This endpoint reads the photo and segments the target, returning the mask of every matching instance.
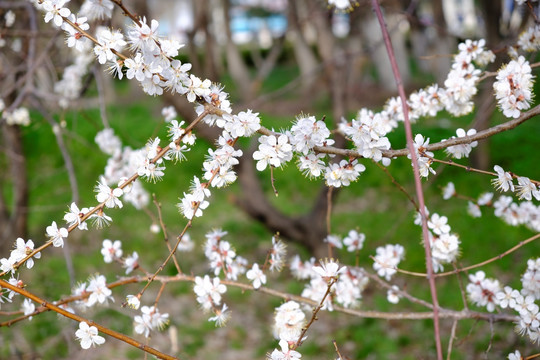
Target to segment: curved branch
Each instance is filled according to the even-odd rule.
[[[367,318],[393,320],[415,320],[432,319],[434,315],[432,311],[420,312],[385,312],[369,310],[362,310],[346,308],[339,306],[334,306],[334,311],[351,315],[362,318]],[[466,310],[458,311],[440,308],[439,316],[442,318],[449,318],[458,320],[467,319],[476,319],[494,322],[513,322],[517,320],[519,316],[501,313],[488,313]],[[265,287],[261,287],[256,289],[250,284],[229,280],[220,280],[223,284],[241,289],[241,290],[262,293],[288,301],[294,301],[312,306],[318,306],[319,302],[304,297]],[[188,282],[195,282],[195,275],[178,274],[173,276],[156,276],[155,280],[162,283],[177,282],[181,281]],[[122,278],[106,286],[110,289],[121,286],[134,283],[143,283],[147,281],[149,277],[145,276],[135,276]],[[31,314],[27,315],[1,323],[0,327],[13,325],[15,323],[47,311],[55,311],[48,307],[42,306]],[[71,296],[54,303],[54,305],[59,306],[76,301],[83,300],[91,294],[87,293],[83,295]],[[409,294],[409,298],[414,302],[424,306],[430,307],[433,305],[416,298]],[[385,288],[391,286],[380,279],[378,283]],[[379,278],[374,275],[365,271],[363,272],[372,279]],[[404,291],[400,290],[400,294],[408,294]]]
[[[452,271],[435,274],[434,273],[434,277],[442,277],[456,274],[477,268],[488,264],[497,260],[499,260],[520,248],[527,244],[536,240],[540,237],[540,233],[522,241],[516,245],[502,253],[498,255],[486,260],[479,263],[461,268],[458,268]],[[396,271],[409,275],[420,277],[425,277],[428,275],[426,273],[414,272],[396,268]]]

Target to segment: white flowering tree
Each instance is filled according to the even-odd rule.
[[[277,131],[266,126],[257,109],[232,109],[227,89],[191,71],[191,64],[178,59],[181,44],[172,38],[160,37],[158,20],[135,15],[121,0],[85,0],[80,8],[64,0],[19,1],[3,18],[7,29],[13,25],[16,13],[26,14],[34,25],[38,13],[56,32],[44,36],[64,36],[74,58],[54,87],[64,108],[83,92],[84,78],[97,63],[116,77],[139,84],[147,95],[185,99],[193,113],[180,121],[173,106],[162,109],[167,137],[152,136],[141,150],[126,147],[103,117],[104,128],[98,131],[94,141],[109,158],[95,185],[95,203],[81,204],[74,189],[72,203],[64,205],[68,212],[49,222],[40,239],[10,238],[17,232],[14,226],[3,234],[13,246],[0,260],[1,327],[29,321],[50,310],[75,323],[70,341],[79,340],[81,351],[118,341],[162,359],[185,358],[176,329],[188,324],[171,316],[170,306],[183,306],[201,310],[208,321],[226,329],[229,319],[245,312],[228,297],[230,288],[258,297],[264,294],[280,299],[266,331],[275,337],[274,346],[264,351],[269,359],[298,359],[316,335],[317,321],[332,311],[338,324],[349,319],[429,320],[434,334],[421,343],[426,358],[450,358],[458,343],[458,323],[473,320],[525,337],[517,345],[505,343],[509,337],[488,339],[484,349],[511,349],[508,359],[538,358],[534,346],[540,335],[540,260],[529,248],[540,236],[540,182],[527,173],[517,173],[496,164],[491,172],[453,161],[468,158],[479,142],[516,128],[539,115],[540,106],[533,106],[533,68],[539,65],[527,59],[540,48],[540,26],[535,23],[504,51],[491,51],[484,40],[465,40],[458,45],[445,81],[406,93],[380,4],[375,0],[370,3],[377,19],[399,93],[378,110],[362,108],[352,117],[345,117],[343,104],[333,104],[333,125],[318,117],[300,114],[286,127]],[[49,299],[39,285],[40,260],[56,248],[62,248],[82,237],[75,235],[111,225],[113,215],[121,218],[125,203],[146,210],[151,198],[143,182],[167,181],[168,169],[190,159],[199,130],[204,133],[208,127],[214,129],[215,143],[207,149],[199,176],[192,178],[191,186],[178,190],[176,206],[183,217],[182,230],[170,238],[157,197],[154,231],[163,233],[167,252],[157,266],[147,266],[146,253],[126,250],[126,242],[99,238],[99,250],[106,264],[117,263],[123,270],[116,274],[93,273],[84,281],[73,285],[68,296]],[[381,168],[412,205],[411,220],[417,225],[421,243],[396,236],[389,244],[376,245],[374,254],[363,255],[366,234],[351,228],[344,237],[332,232],[332,199],[338,189],[359,185],[369,163]],[[477,174],[479,181],[507,195],[488,192],[473,196],[450,182],[444,185],[442,197],[447,200],[465,198],[469,214],[479,218],[485,209],[510,226],[526,226],[530,234],[502,252],[492,253],[485,249],[485,260],[472,264],[462,249],[463,241],[474,241],[474,231],[457,236],[446,217],[430,207],[430,200],[423,197],[427,178],[434,178],[438,164]],[[298,241],[315,251],[314,240],[321,242],[326,258],[287,256],[285,241],[276,233],[266,245],[265,255],[239,254],[225,229],[209,230],[204,241],[190,238],[188,230],[202,220],[213,200],[212,195],[240,179],[247,199],[244,208],[286,238]],[[242,172],[254,166],[258,172],[270,172],[270,184],[276,196],[275,175],[283,167],[293,161],[306,178],[325,180],[316,214],[301,223],[282,214],[271,216],[249,181],[242,181]],[[27,102],[47,119],[57,135],[62,129],[40,101],[29,96],[32,74],[46,55],[36,57],[34,43],[39,28],[32,26],[26,43],[27,75],[13,78],[11,96],[2,100],[2,128],[7,150],[21,155],[20,127],[29,123],[30,113],[23,105]],[[482,130],[456,128],[454,136],[434,142],[414,129],[416,123],[444,112],[458,118],[472,113],[478,88],[487,83],[505,121]],[[525,260],[506,272],[487,276],[483,267],[521,251]],[[121,330],[110,317],[94,320],[95,309],[107,306],[125,312],[133,326]],[[408,191],[390,174],[397,159],[407,159],[408,174],[414,181],[414,191]],[[328,340],[326,358],[351,359],[349,345]],[[382,288],[391,307],[405,299],[398,309],[371,307],[370,295]],[[452,287],[463,304],[449,308],[439,298],[441,287]],[[415,272],[407,270],[406,254],[422,252],[426,270]],[[177,253],[195,252],[202,247],[206,263],[186,268],[187,257]],[[328,12],[354,10],[355,1],[328,1]],[[176,283],[190,283],[189,301],[183,302],[170,289]],[[117,12],[123,14],[128,25],[123,29],[102,26]],[[400,128],[405,129],[406,148],[394,147],[389,137]],[[14,187],[14,201],[24,208],[28,190]],[[74,167],[60,135],[56,137],[67,167]],[[253,150],[239,148],[243,138],[256,138]],[[167,344],[159,343],[157,333],[170,326]],[[300,291],[285,291],[280,281],[288,278]],[[484,69],[496,60],[503,64],[495,73]],[[339,84],[339,75],[329,74],[330,83]],[[331,101],[343,101],[335,89]],[[537,5],[526,2],[534,16]],[[20,161],[13,169],[25,169]]]

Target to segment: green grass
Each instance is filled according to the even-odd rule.
[[[352,228],[366,233],[365,249],[360,252],[360,264],[369,270],[376,247],[389,243],[399,243],[407,249],[406,260],[400,265],[405,269],[424,272],[425,264],[420,228],[412,224],[413,213],[411,204],[378,167],[364,160],[367,169],[357,182],[339,192],[332,214],[332,231],[343,236]],[[483,191],[492,191],[489,177],[450,167],[435,166],[438,174],[423,182],[426,199],[430,210],[448,216],[451,227],[460,237],[462,253],[461,266],[469,265],[497,255],[530,236],[531,231],[523,227],[511,227],[494,216],[491,209],[486,209],[481,220],[466,215],[466,202],[458,199],[442,200],[439,188],[452,180],[460,194],[476,197]],[[345,346],[351,359],[368,357],[411,359],[422,353],[427,359],[434,356],[431,321],[413,321],[403,322],[353,318],[339,314],[322,313],[323,321],[341,324],[334,334],[327,334],[327,338],[308,339],[301,349],[306,358],[330,358],[333,353],[332,339]],[[32,126],[23,130],[31,190],[29,220],[31,238],[40,245],[44,240],[44,230],[53,220],[63,225],[63,215],[71,201],[71,192],[64,165],[49,125],[34,113]],[[168,254],[161,235],[150,233],[151,218],[127,204],[122,210],[114,209],[106,212],[113,218],[112,226],[99,230],[72,233],[69,240],[77,281],[86,281],[89,274],[99,272],[107,275],[108,282],[115,280],[114,273],[123,274],[118,264],[104,264],[99,249],[104,238],[123,240],[124,255],[137,250],[144,268],[154,271]],[[203,218],[195,220],[190,233],[198,245],[193,255],[178,255],[183,271],[201,274],[208,270],[201,251],[205,233],[214,228],[222,228],[230,233],[226,239],[234,245],[238,253],[252,261],[263,262],[272,234],[260,224],[252,221],[232,204],[231,199],[242,191],[236,183],[225,189],[213,189],[210,205]],[[108,160],[94,142],[94,136],[102,127],[98,109],[66,112],[57,118],[65,122],[65,139],[75,167],[80,197],[79,206],[92,206],[95,202],[93,189]],[[144,187],[162,203],[163,217],[173,240],[182,230],[187,221],[178,213],[175,205],[195,175],[199,176],[208,145],[200,140],[187,155],[188,161],[168,166],[163,180],[155,184],[145,183]],[[126,146],[139,149],[151,137],[166,137],[166,129],[159,115],[159,103],[151,98],[144,98],[128,105],[111,105],[107,108],[110,124]],[[529,121],[515,130],[497,135],[489,143],[492,163],[522,175],[540,179],[536,155],[540,122]],[[278,209],[292,216],[304,213],[310,208],[313,197],[323,183],[322,179],[307,181],[292,163],[273,173],[280,196],[274,198],[268,170],[258,174],[266,192]],[[273,310],[282,301],[257,293],[247,294],[237,289],[230,289],[224,297],[236,317],[249,310],[261,321],[248,329],[235,325],[230,330],[230,347],[237,349],[244,346],[243,341],[250,331],[261,331],[268,336],[259,344],[252,344],[261,357],[276,345],[267,326]],[[36,271],[21,270],[21,277],[29,285],[28,289],[50,300],[69,294],[71,286],[61,249],[48,249],[36,264]],[[195,321],[171,321],[178,329],[182,354],[195,357],[216,329],[200,314]],[[517,287],[526,259],[539,253],[539,244],[531,244],[507,257],[483,268],[489,277],[496,277]],[[13,327],[38,349],[54,334],[67,325],[57,320],[54,314],[36,316],[31,323]],[[107,309],[101,308],[92,313],[94,319],[123,332],[132,333],[130,317],[116,310],[123,296],[141,290],[139,285],[131,285],[125,289],[115,289],[116,304]],[[481,354],[489,345],[489,325],[465,321],[458,326],[458,337],[467,338],[470,326],[477,329],[469,344],[455,349],[455,358],[464,357],[470,350]],[[443,114],[438,119],[424,119],[414,125],[414,132],[430,137],[432,143],[454,135],[456,126],[466,127],[472,118],[450,119],[451,128],[440,128],[440,120],[449,116]],[[408,311],[412,306],[404,299],[397,307],[387,304],[385,291],[370,285],[362,308],[386,311]],[[438,281],[438,294],[442,306],[461,310],[462,302],[456,277]],[[410,164],[406,158],[394,159],[389,171],[410,193],[414,193]],[[266,91],[277,89],[298,73],[296,67],[279,67],[262,88]],[[430,299],[425,281],[398,275],[395,282],[420,298]],[[168,284],[165,296],[190,299],[189,305],[193,310],[197,307],[189,284]],[[503,336],[511,331],[512,324],[496,325],[493,355],[511,348]],[[280,287],[293,294],[301,294],[303,285],[293,281],[282,283],[288,275],[269,276],[270,286]],[[294,118],[262,113],[264,126],[283,129]],[[9,357],[8,345],[16,332],[2,327],[0,334],[5,340],[0,346],[0,358]],[[58,345],[39,355],[46,359],[68,356],[66,345]],[[400,127],[390,138],[394,148],[404,147],[404,131]],[[328,103],[319,102],[313,113],[318,119],[329,112]],[[342,251],[337,253],[344,264],[355,262],[354,256]],[[301,253],[304,259],[309,257],[305,250],[290,244],[289,254]],[[174,267],[168,266],[163,273],[174,275]],[[496,114],[491,122],[495,124],[504,120]],[[172,313],[174,301],[164,302]],[[443,322],[446,337],[451,324]],[[141,353],[130,351],[129,358],[136,357]],[[155,214],[155,207],[151,203],[147,208]],[[142,303],[151,303],[151,295]],[[151,291],[157,292],[157,283]]]

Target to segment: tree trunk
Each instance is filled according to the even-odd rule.
[[[253,94],[251,92],[251,82],[248,69],[242,58],[240,51],[232,39],[232,33],[230,27],[230,0],[222,0],[225,23],[224,25],[227,38],[226,49],[225,48],[227,63],[227,67],[232,78],[238,90],[238,94],[244,102],[248,102],[253,98]]]
[[[13,203],[9,212],[7,204],[3,203],[1,207],[2,219],[0,250],[5,250],[10,248],[17,237],[27,238],[27,217],[28,209],[29,191],[26,167],[26,160],[23,149],[21,130],[18,126],[10,126],[3,122],[1,126],[4,145],[4,149],[8,164],[13,196]],[[6,196],[2,196],[2,203]]]
[[[292,43],[296,62],[300,70],[302,90],[307,93],[311,90],[317,80],[318,68],[318,60],[304,37],[299,17],[298,4],[297,0],[290,0],[288,10],[288,22],[289,20],[287,35]]]

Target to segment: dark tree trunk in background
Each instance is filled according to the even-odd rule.
[[[238,94],[242,100],[247,102],[252,99],[253,95],[251,91],[249,71],[242,58],[240,51],[232,39],[232,33],[230,27],[230,0],[223,0],[223,8],[225,24],[224,25],[225,29],[224,29],[227,39],[225,51],[227,62],[227,68],[234,81],[235,85],[238,90]]]
[[[7,166],[3,175],[0,179],[2,194],[0,194],[0,250],[4,253],[11,247],[17,237],[27,238],[27,220],[29,192],[26,168],[26,159],[23,150],[21,130],[18,126],[10,126],[3,122],[1,126],[3,145],[3,151],[5,155]],[[11,206],[6,203],[5,189],[11,186],[12,200]],[[11,184],[6,180],[5,175],[9,175]]]
[[[293,49],[296,61],[300,70],[302,90],[306,93],[310,91],[314,85],[317,79],[318,67],[318,60],[304,37],[303,26],[300,20],[299,0],[289,0],[288,15],[288,36],[293,44]]]
[[[216,41],[216,36],[212,33],[211,24],[211,14],[209,6],[209,0],[199,0],[194,2],[198,8],[197,17],[200,22],[200,26],[205,36],[205,46],[204,67],[204,72],[209,79],[217,82],[219,79],[219,74],[217,62],[219,58],[219,46]]]

